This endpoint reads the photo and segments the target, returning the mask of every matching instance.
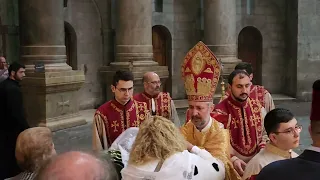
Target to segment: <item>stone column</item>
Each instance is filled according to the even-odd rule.
[[[21,60],[26,66],[26,77],[22,82],[22,90],[24,94],[24,100],[27,119],[31,126],[47,126],[53,130],[65,128],[86,123],[84,119],[79,115],[78,110],[77,93],[84,81],[84,73],[80,71],[71,71],[72,68],[66,64],[66,50],[64,38],[63,0],[19,0],[20,35],[21,53]]]
[[[132,71],[135,77],[134,86],[135,84],[135,93],[143,91],[143,87],[141,82],[143,74],[148,71],[152,71],[157,72],[164,84],[169,75],[168,66],[159,66],[158,63],[153,60],[152,33],[152,0],[116,0],[117,7],[116,12],[117,17],[116,32],[116,56],[115,61],[111,62],[109,66],[102,67],[101,71],[106,78],[107,99],[111,99],[113,95],[110,90],[110,88],[112,77],[116,70],[127,70]]]
[[[236,19],[236,0],[204,0],[204,41],[222,63],[223,67],[223,75],[229,75],[234,69],[235,65],[242,61],[237,58],[237,50]]]

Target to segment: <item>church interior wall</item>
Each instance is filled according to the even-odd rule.
[[[298,33],[297,37],[298,41],[297,57],[297,98],[308,101],[311,100],[312,90],[312,85],[315,80],[320,78],[319,68],[320,66],[320,53],[319,49],[320,45],[320,1],[312,0],[298,0]]]
[[[100,11],[97,8],[96,4],[91,0],[85,0],[81,1],[73,0],[69,0],[68,5],[65,10],[65,21],[69,23],[75,30],[77,37],[77,59],[78,69],[83,70],[85,74],[85,82],[79,92],[81,98],[80,101],[80,109],[84,109],[93,108],[100,104],[104,102],[104,91],[102,90],[101,77],[99,73],[99,69],[103,64],[103,51],[101,31],[102,24],[101,23]]]
[[[285,11],[281,9],[285,9],[285,0],[281,0],[273,1],[257,0],[253,0],[250,14],[248,14],[246,0],[237,1],[237,35],[239,35],[240,31],[244,28],[248,26],[252,26],[256,28],[261,32],[263,40],[262,61],[262,85],[266,87],[271,93],[280,93],[284,92],[282,84],[285,79],[285,74],[282,68],[286,66],[285,55],[285,24]]]

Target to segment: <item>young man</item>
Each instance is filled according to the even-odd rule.
[[[190,144],[187,149],[191,152],[194,152],[197,147],[205,149],[214,157],[219,159],[224,163],[226,170],[226,179],[235,180],[240,178],[230,162],[229,143],[229,135],[228,131],[224,129],[223,125],[210,116],[210,113],[213,109],[213,98],[220,75],[220,64],[209,48],[203,43],[199,42],[188,52],[184,60],[182,68],[182,76],[185,82],[184,83],[188,99],[189,109],[188,111],[190,119],[181,129],[183,135]]]
[[[11,64],[8,70],[10,77],[1,83],[0,84],[0,114],[1,118],[0,137],[0,179],[12,177],[20,173],[21,171],[16,162],[15,153],[16,140],[19,134],[23,131],[29,127],[24,114],[23,98],[19,83],[25,75],[25,69],[24,65],[15,62]]]
[[[312,102],[311,113],[310,117],[311,123],[309,127],[309,132],[313,141],[312,145],[308,148],[300,155],[296,158],[278,161],[272,163],[264,167],[261,171],[257,177],[257,180],[282,179],[299,180],[303,179],[304,180],[318,180],[320,176],[320,170],[319,172],[320,166],[320,80],[316,80],[313,85],[313,95]]]
[[[180,121],[173,101],[169,94],[170,93],[162,92],[160,90],[161,82],[159,77],[156,73],[152,72],[148,72],[144,74],[143,78],[144,92],[134,95],[134,99],[140,102],[144,102],[147,104],[148,108],[152,115],[155,115],[162,116],[170,120],[178,127],[180,127]]]
[[[263,119],[265,115],[265,111],[258,101],[254,100],[249,97],[249,93],[251,82],[248,73],[244,71],[240,70],[235,70],[229,75],[228,79],[229,87],[231,94],[228,98],[224,100],[215,106],[215,112],[220,115],[215,117],[215,118],[224,125],[225,128],[229,130],[230,135],[231,153],[232,158],[231,159],[236,170],[242,176],[247,162],[249,162],[253,156],[257,154],[265,145],[267,138],[267,136],[263,134],[264,130],[263,125]]]
[[[118,136],[129,127],[137,127],[144,121],[146,116],[149,115],[149,111],[147,109],[147,104],[143,102],[139,102],[132,99],[133,89],[133,82],[134,78],[132,72],[126,71],[117,71],[113,78],[113,83],[111,86],[112,91],[114,94],[114,99],[107,102],[99,107],[96,112],[94,116],[93,129],[93,149],[98,150],[107,149]]]
[[[242,178],[244,180],[255,180],[262,168],[271,163],[280,160],[294,158],[298,156],[292,149],[297,148],[299,145],[300,131],[301,133],[302,128],[289,110],[281,108],[277,108],[270,111],[266,116],[264,122],[264,126],[268,136],[271,141],[265,145],[267,146],[262,150],[250,160],[245,169],[244,174]]]

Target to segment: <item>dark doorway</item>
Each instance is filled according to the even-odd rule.
[[[6,30],[5,26],[2,25],[2,20],[0,16],[0,56],[2,56],[6,57],[6,38],[7,28]]]
[[[152,27],[152,37],[153,51],[154,61],[158,62],[160,66],[168,66],[169,70],[169,78],[164,85],[163,88],[164,91],[170,92],[172,88],[171,89],[172,83],[172,64],[171,60],[172,56],[172,39],[171,35],[169,31],[165,26],[160,25],[156,25]]]
[[[77,70],[77,40],[76,33],[73,27],[67,22],[64,23],[65,31],[65,43],[66,49],[67,61],[66,63],[70,66],[71,66],[73,70]]]
[[[238,58],[242,60],[243,62],[247,62],[252,64],[254,76],[253,81],[254,84],[258,84],[261,85],[262,79],[262,51],[263,49],[262,44],[263,40],[262,36],[260,32],[257,28],[250,26],[243,28],[239,34],[238,39]]]

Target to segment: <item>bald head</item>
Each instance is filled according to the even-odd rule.
[[[0,56],[0,70],[3,69],[7,69],[8,67],[6,61],[6,59],[2,56]]]
[[[112,165],[98,159],[92,155],[83,152],[71,151],[73,152],[68,152],[60,155],[51,162],[39,172],[37,179],[42,180],[105,180],[118,179],[111,175],[115,172],[113,165]]]
[[[161,83],[159,76],[154,72],[146,72],[143,77],[144,88],[145,92],[152,96],[156,95],[160,93],[160,89]]]

